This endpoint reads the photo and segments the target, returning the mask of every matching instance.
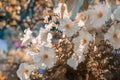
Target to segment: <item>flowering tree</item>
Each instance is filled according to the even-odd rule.
[[[111,5],[106,3],[98,3],[93,5],[89,5],[88,9],[77,14],[74,20],[72,19],[70,14],[67,9],[67,5],[63,2],[59,2],[57,8],[56,6],[53,10],[53,14],[48,16],[47,14],[44,18],[45,26],[41,28],[40,29],[39,34],[35,37],[32,32],[29,28],[24,31],[25,33],[22,39],[22,45],[26,47],[26,52],[29,57],[33,59],[33,63],[32,64],[24,63],[21,64],[17,72],[18,77],[22,80],[40,79],[57,80],[81,80],[85,78],[87,80],[106,80],[111,77],[112,73],[118,73],[120,68],[119,59],[114,55],[118,55],[114,52],[120,48],[120,32],[119,13],[119,7],[116,7],[113,11]],[[51,19],[50,20],[47,18],[51,17]]]

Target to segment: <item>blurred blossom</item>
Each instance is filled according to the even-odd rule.
[[[80,26],[79,28],[78,25],[73,22],[73,21],[68,18],[64,18],[66,19],[62,19],[60,22],[60,26],[57,28],[62,31],[63,31],[63,33],[69,37],[70,37],[79,30]]]
[[[48,47],[51,47],[53,45],[51,43],[52,35],[49,31],[49,30],[41,28],[39,32],[39,34],[36,38],[41,46],[44,45]]]
[[[84,61],[85,60],[84,55],[80,54],[82,55],[78,54],[75,54],[75,53],[71,56],[72,57],[67,60],[67,64],[73,68],[73,69],[77,69],[78,64]]]
[[[104,36],[104,38],[105,40],[109,40],[112,45],[113,45],[114,49],[116,49],[120,48],[120,23],[112,25],[108,31]]]
[[[78,64],[84,61],[85,60],[85,56],[82,54],[87,52],[89,42],[93,40],[93,38],[91,34],[84,30],[80,30],[79,32],[79,36],[73,39],[74,47],[74,52],[72,56],[72,57],[67,60],[67,64],[72,67],[74,68],[72,69],[77,69]]]
[[[78,49],[79,53],[83,52],[87,52],[87,50],[89,42],[93,40],[93,38],[91,34],[84,30],[80,30],[79,32],[79,36],[73,39],[74,47],[74,49],[75,53]],[[84,46],[85,46],[85,47],[84,48]]]
[[[33,60],[39,64],[40,69],[41,68],[43,64],[47,66],[49,68],[53,67],[56,62],[56,55],[54,49],[47,47],[42,46],[40,49],[40,53],[34,56],[33,59]],[[41,66],[41,67],[40,67],[40,66]]]
[[[108,21],[110,18],[111,13],[111,9],[108,5],[104,4],[97,4],[99,5],[95,5],[92,9],[87,9],[89,10],[85,13],[88,15],[89,15],[89,22],[90,20],[89,25],[91,25],[91,27],[96,28],[102,27],[102,25],[104,25],[106,21]]]
[[[60,18],[69,18],[70,17],[67,9],[67,5],[64,3],[58,3],[58,7],[54,9],[54,13],[60,16]]]
[[[120,6],[116,8],[113,13],[115,20],[116,20],[120,21]]]
[[[76,16],[75,21],[76,22],[79,24],[77,25],[81,27],[84,26],[88,18],[87,14],[86,16],[84,12],[80,12],[82,13],[78,13]]]
[[[22,42],[22,44],[24,44],[29,41],[32,37],[32,30],[31,32],[30,28],[27,29],[23,32],[25,33],[23,38],[21,38]]]
[[[27,63],[21,63],[19,67],[19,68],[16,73],[17,73],[17,75],[20,79],[21,80],[30,80],[30,77],[31,73],[35,68],[35,66],[34,65],[30,65]]]

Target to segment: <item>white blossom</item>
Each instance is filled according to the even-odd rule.
[[[22,45],[26,43],[30,40],[32,39],[32,30],[31,32],[30,28],[29,28],[25,30],[24,31],[25,34],[23,36],[25,37],[21,38],[22,42]]]
[[[59,18],[69,18],[70,17],[67,9],[67,5],[64,3],[59,3],[57,8],[54,8],[53,12],[58,15],[61,17]]]
[[[83,55],[77,54],[75,54],[75,53],[71,56],[72,57],[67,60],[67,64],[74,69],[77,69],[78,64],[84,61],[85,59]]]
[[[78,25],[71,21],[70,19],[66,18],[64,20],[63,18],[60,22],[60,26],[57,28],[62,31],[63,31],[64,34],[68,36],[66,37],[70,37],[79,30],[79,29]]]
[[[30,65],[27,63],[21,63],[19,67],[19,68],[16,73],[17,73],[17,75],[20,79],[21,80],[30,80],[30,76],[31,72],[35,69],[35,66],[34,65]]]
[[[89,22],[87,23],[88,24],[88,26],[90,25],[90,27],[93,27],[93,28],[99,28],[99,27],[102,27],[102,25],[104,25],[106,21],[108,21],[110,19],[111,9],[108,5],[105,5],[105,4],[98,4],[98,5],[96,5],[92,9],[89,9],[85,12],[87,16],[88,15],[89,16]],[[89,23],[89,24],[88,24]]]
[[[38,36],[36,37],[38,41],[41,46],[44,45],[47,47],[52,47],[51,41],[52,43],[51,38],[52,40],[52,35],[49,31],[49,30],[41,28]]]
[[[35,62],[39,64],[39,66],[43,64],[44,62],[44,66],[45,65],[49,68],[53,67],[56,62],[56,54],[54,50],[54,49],[47,47],[42,46],[40,49],[40,53],[34,56],[33,59]]]
[[[78,24],[78,26],[83,27],[81,26],[85,26],[86,21],[88,20],[88,16],[83,12],[79,13],[78,13],[75,19],[75,22],[79,23]]]
[[[113,13],[114,17],[116,20],[120,21],[120,7],[117,7]]]
[[[108,31],[104,36],[105,41],[106,40],[109,40],[112,45],[113,45],[114,49],[116,49],[120,48],[120,23],[119,23],[117,24],[116,24],[112,26],[111,27]]]
[[[73,39],[74,47],[74,52],[78,51],[77,50],[81,53],[82,51],[82,54],[85,50],[87,53],[87,49],[89,42],[93,40],[93,38],[91,34],[84,30],[80,30],[79,32],[79,36]]]

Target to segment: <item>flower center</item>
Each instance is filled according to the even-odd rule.
[[[114,33],[113,38],[115,39],[119,39],[119,37],[117,33]]]
[[[29,70],[27,68],[26,70],[25,68],[24,73],[28,74]]]
[[[82,21],[84,21],[88,18],[82,13],[80,13],[79,16],[81,17]]]
[[[85,15],[82,13],[80,13],[79,16],[82,17]]]
[[[103,13],[101,11],[97,14],[98,18],[102,18],[103,17]]]
[[[84,21],[88,18],[85,16],[83,16],[82,19]]]
[[[83,45],[87,43],[87,40],[85,39],[83,39],[79,42]]]
[[[69,23],[68,23],[64,26],[68,29],[72,28],[71,27]]]
[[[47,59],[49,57],[48,54],[45,53],[43,56],[43,59]]]

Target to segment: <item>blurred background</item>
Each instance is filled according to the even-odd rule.
[[[0,80],[19,80],[16,75],[16,70],[17,70],[19,65],[21,62],[25,62],[29,60],[30,61],[26,56],[24,49],[25,48],[21,46],[21,42],[20,38],[23,36],[24,31],[26,28],[30,28],[33,32],[34,37],[35,36],[37,35],[40,28],[41,27],[43,27],[46,23],[44,21],[44,16],[49,15],[51,15],[54,3],[53,2],[55,1],[49,0],[0,0]]]

